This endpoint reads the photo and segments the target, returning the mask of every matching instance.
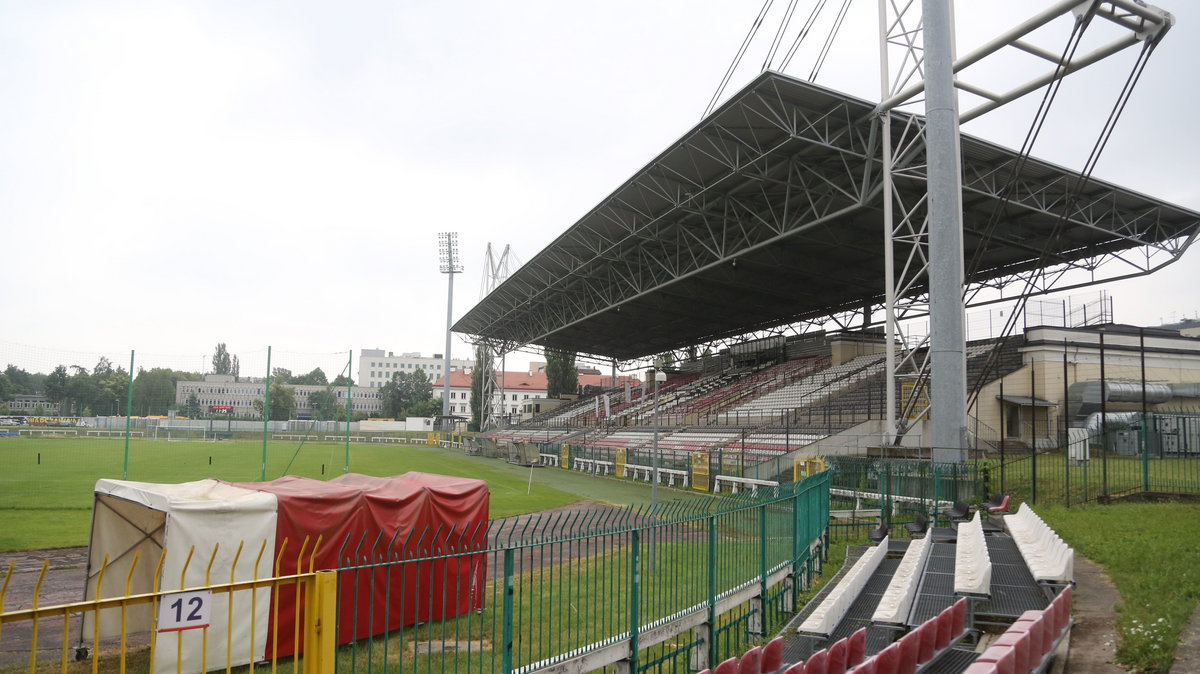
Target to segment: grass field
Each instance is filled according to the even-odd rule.
[[[122,478],[124,443],[122,439],[0,437],[0,551],[86,545],[90,524],[93,486],[98,478]],[[350,445],[350,472],[382,476],[417,471],[478,478],[487,482],[491,492],[491,516],[495,518],[553,508],[586,499],[622,505],[649,502],[650,492],[648,485],[604,479],[561,469],[537,468],[530,470],[498,460],[464,455],[457,451],[417,445]],[[180,482],[210,478],[239,482],[258,481],[262,470],[262,444],[253,442],[174,442],[133,439],[130,444],[128,480],[148,482]],[[267,480],[286,474],[325,479],[341,474],[345,461],[345,446],[334,443],[308,443],[298,448],[296,443],[271,442],[267,447]]]
[[[1200,601],[1200,540],[1189,534],[1190,524],[1200,521],[1200,505],[1185,503],[1124,503],[1102,506],[1038,508],[1038,512],[1079,554],[1101,564],[1120,592],[1122,602],[1115,608],[1122,639],[1117,654],[1119,661],[1132,672],[1165,673],[1170,670],[1180,633]]]

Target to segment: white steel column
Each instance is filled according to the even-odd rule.
[[[896,297],[894,261],[894,241],[892,163],[891,109],[883,109],[880,114],[880,134],[882,153],[882,180],[884,240],[885,312],[885,349],[886,357],[885,424],[880,443],[886,446],[894,444],[897,432],[896,413],[896,339],[897,330],[895,309]],[[888,54],[888,26],[886,0],[878,0],[880,51],[880,82],[881,100],[886,100],[891,93]]]

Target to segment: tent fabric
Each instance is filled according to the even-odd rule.
[[[101,479],[96,485],[85,599],[125,595],[125,578],[130,577],[132,593],[149,593],[155,588],[155,569],[165,548],[158,588],[165,590],[266,577],[271,573],[271,553],[275,548],[277,498],[272,494],[238,488],[213,479],[179,484],[159,484]],[[263,658],[266,644],[270,589],[235,593],[231,610],[228,593],[214,594],[211,606],[213,622],[208,631],[207,663],[224,663],[226,658],[226,633],[235,635],[239,646],[231,654],[235,666]],[[195,663],[196,670],[204,657],[203,636],[198,629],[161,636],[160,644],[171,647],[156,649],[154,672],[175,672],[175,645],[180,645],[185,663]],[[153,630],[153,607],[146,605],[128,610],[128,631]],[[120,610],[100,612],[101,637],[120,635]],[[204,578],[211,561],[211,569],[221,569],[221,576]],[[100,571],[107,556],[108,561],[99,589]],[[136,554],[138,560],[132,576],[128,576]],[[255,563],[260,547],[266,553]],[[89,623],[83,633],[91,633]]]
[[[489,496],[486,483],[478,480],[413,472],[388,478],[346,474],[327,482],[290,476],[263,483],[230,483],[211,479],[179,484],[157,484],[103,479],[96,482],[86,599],[124,595],[124,582],[137,555],[130,591],[143,594],[154,589],[198,588],[231,581],[258,579],[279,575],[340,568],[338,643],[345,643],[409,624],[457,615],[483,606]],[[232,645],[232,665],[298,653],[296,587],[285,583],[276,588],[237,592],[230,607],[227,593],[214,593],[205,654],[201,629],[160,635],[153,671],[175,672],[175,645],[180,645],[185,671],[198,672],[205,657],[209,666],[225,662],[227,637]],[[154,630],[154,608],[148,605],[129,610],[129,631]],[[381,562],[465,551],[480,550],[480,554],[386,567]],[[101,636],[120,634],[119,609],[100,612]],[[165,549],[161,573],[156,580],[154,570]],[[100,567],[107,561],[101,584]]]
[[[281,575],[351,566],[367,566],[418,555],[462,549],[467,542],[479,548],[486,537],[489,498],[486,483],[478,480],[417,473],[388,477],[375,477],[350,473],[325,482],[292,476],[261,483],[235,483],[231,486],[271,493],[278,499],[277,544]],[[482,607],[485,566],[483,554],[454,559],[389,568],[381,566],[343,571],[339,578],[338,643],[347,643],[418,621],[434,620]],[[295,586],[280,585],[272,599],[272,612],[278,606],[278,621],[271,619],[268,654],[283,657],[302,649],[302,630],[295,630],[296,610]]]

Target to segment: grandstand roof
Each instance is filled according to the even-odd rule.
[[[625,360],[880,304],[884,298],[882,206],[875,104],[769,71],[760,76],[628,180],[455,323],[453,330],[513,347],[534,344]],[[1014,151],[963,134],[965,258],[970,261],[968,283],[995,284],[1032,270],[1058,266],[1094,269],[1100,260],[1119,251],[1193,239],[1200,228],[1200,214],[1094,179],[1078,194],[1075,172],[1034,159],[1019,163]],[[919,143],[912,152],[897,151],[896,189],[913,204],[924,192],[924,155]],[[903,149],[906,114],[895,113],[896,147]],[[1015,190],[1005,193],[1015,171]],[[908,296],[925,292],[919,285]]]

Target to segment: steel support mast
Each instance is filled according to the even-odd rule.
[[[966,457],[966,377],[963,291],[964,277],[961,163],[957,94],[954,84],[953,27],[949,0],[923,0],[925,64],[925,95],[927,176],[930,263],[929,270],[931,368],[930,392],[933,411],[931,416],[933,460],[962,462]]]

